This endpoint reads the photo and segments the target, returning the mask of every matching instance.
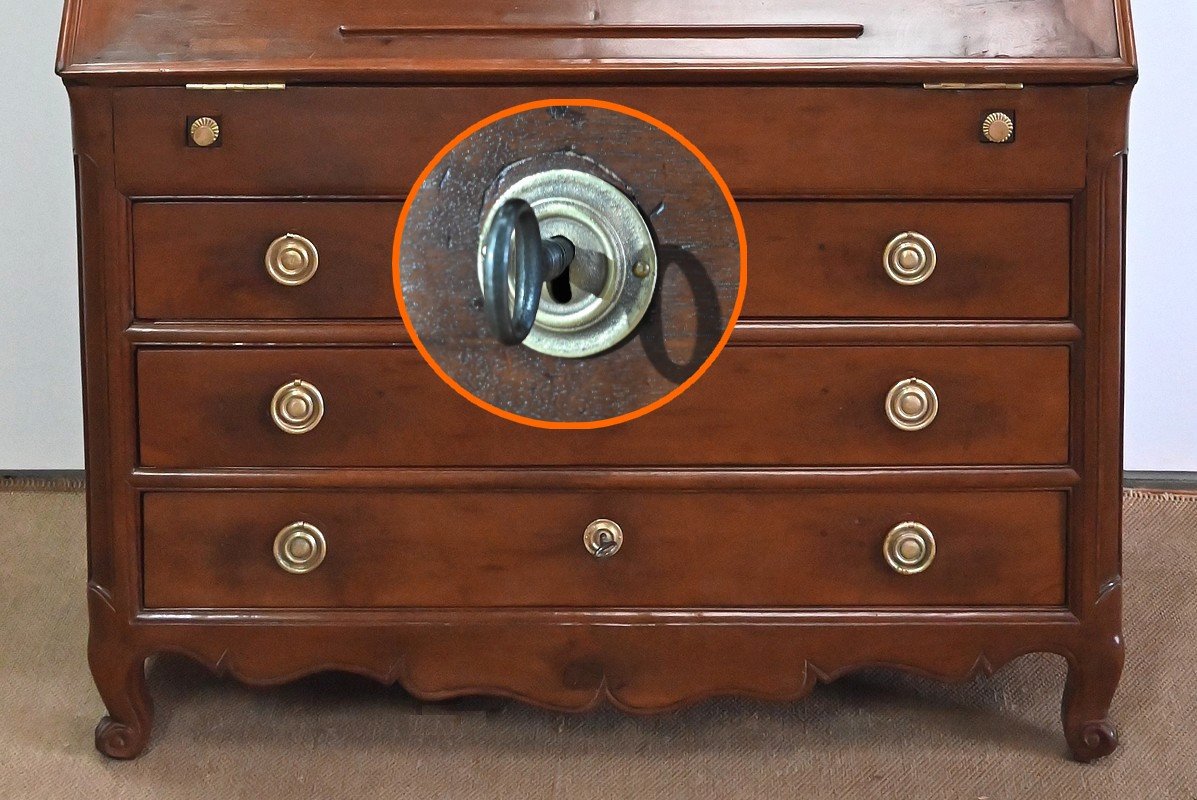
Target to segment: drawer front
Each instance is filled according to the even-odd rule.
[[[1069,315],[1070,205],[1064,202],[832,202],[784,203],[746,203],[741,205],[751,257],[745,313],[754,317],[1063,319]],[[917,244],[916,256],[934,256],[922,262],[931,270],[897,274],[909,284],[896,281],[886,269],[886,251],[892,241],[891,259],[897,259],[901,246],[896,239],[909,231],[926,239]]]
[[[744,317],[939,318],[1050,319],[1069,315],[1069,204],[1060,202],[749,202],[740,203],[752,256]],[[364,202],[146,202],[133,205],[136,313],[142,319],[312,319],[397,317],[391,277],[391,250],[400,204]],[[935,269],[918,285],[904,285],[891,278],[884,267],[887,244],[908,230],[926,237],[935,255]],[[272,242],[289,233],[308,239],[318,256],[316,272],[300,286],[281,283],[268,273],[264,259]]]
[[[1065,492],[982,492],[953,494],[653,493],[369,493],[223,492],[219,493],[151,493],[144,496],[144,601],[149,608],[428,607],[572,606],[592,607],[1030,605],[1061,605],[1064,601]],[[882,546],[890,529],[909,520],[921,523],[933,534],[936,554],[924,572],[901,575],[888,565]],[[298,520],[316,528],[322,539],[324,558],[312,571],[296,575],[275,563],[275,535]],[[623,543],[614,555],[596,559],[583,544],[583,531],[597,518],[613,519],[623,530]]]
[[[123,88],[114,93],[114,132],[117,182],[124,193],[135,196],[208,195],[404,195],[437,152],[461,131],[482,118],[515,104],[551,97],[584,96],[624,103],[659,118],[692,140],[712,161],[738,195],[809,195],[823,192],[943,195],[976,194],[1061,194],[1079,189],[1084,183],[1086,94],[1073,89],[1037,88],[1022,91],[946,92],[918,88],[638,87],[588,87],[563,93],[560,87],[291,87],[281,91],[237,92],[190,91],[180,88]],[[1014,113],[1019,131],[1011,144],[993,145],[981,141],[982,118],[994,109]],[[205,114],[221,120],[220,147],[186,147],[186,120]],[[618,174],[636,175],[636,159],[630,155],[625,163],[608,163]],[[546,136],[555,129],[568,136],[570,121],[545,118]]]
[[[577,431],[532,429],[486,413],[453,393],[410,348],[144,348],[137,356],[141,462],[152,467],[199,467],[642,465],[1018,465],[1064,464],[1068,462],[1069,352],[1066,346],[729,347],[699,382],[670,404],[641,418],[611,428]],[[315,427],[303,434],[284,433],[271,418],[270,407],[277,390],[298,378],[314,386],[323,400],[323,415]],[[913,376],[928,382],[938,398],[938,416],[923,430],[899,430],[884,411],[891,387]]]
[[[400,207],[397,203],[347,202],[160,202],[136,203],[133,207],[135,314],[142,319],[263,319],[398,318],[391,276],[392,248]],[[267,258],[273,242],[289,233],[304,237],[313,249],[315,269],[303,283],[280,283],[267,269]],[[293,273],[275,269],[283,279],[291,282]]]

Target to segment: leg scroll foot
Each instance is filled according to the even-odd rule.
[[[1070,663],[1064,691],[1062,712],[1064,731],[1070,751],[1076,760],[1086,763],[1110,754],[1117,747],[1118,738],[1115,726],[1108,717],[1108,711],[1122,671],[1123,651],[1120,637],[1115,637],[1114,647],[1100,654],[1088,654]]]
[[[97,750],[109,757],[119,759],[131,759],[139,755],[144,749],[149,732],[143,727],[119,722],[108,716],[103,716],[97,725],[95,731],[95,743]]]
[[[95,731],[95,744],[97,749],[106,756],[119,759],[130,759],[139,755],[147,744],[152,718],[152,710],[144,670],[145,658],[126,655],[100,654],[93,650],[90,659],[94,679],[108,712],[99,722]]]

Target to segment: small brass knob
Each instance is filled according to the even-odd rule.
[[[198,117],[190,124],[188,133],[191,140],[197,147],[208,147],[214,145],[220,137],[220,127],[218,122],[211,117]]]
[[[902,430],[915,431],[925,428],[932,423],[938,413],[938,399],[935,390],[929,383],[917,378],[910,378],[894,385],[888,393],[885,406],[887,417],[894,426]]]
[[[623,539],[623,533],[621,527],[615,522],[605,519],[597,519],[589,524],[584,531],[583,540],[587,551],[596,558],[607,558],[618,552],[622,545]]]
[[[272,241],[265,254],[265,266],[270,277],[278,283],[287,286],[297,286],[305,283],[313,277],[318,267],[318,253],[314,244],[309,239],[296,234],[288,233]]]
[[[998,144],[1004,144],[1009,142],[1014,138],[1015,128],[1014,120],[1009,114],[1002,112],[992,112],[985,117],[982,124],[982,134],[986,142]]]
[[[310,431],[318,425],[324,413],[324,405],[322,395],[316,387],[309,383],[297,379],[280,387],[273,396],[270,409],[272,418],[278,428],[288,434],[302,434]]]
[[[912,575],[922,572],[928,568],[934,560],[936,552],[935,538],[929,528],[917,522],[907,521],[897,525],[888,532],[883,543],[883,553],[886,561],[894,571],[904,575]]]
[[[902,285],[917,285],[927,280],[934,271],[937,259],[935,247],[927,237],[915,232],[904,232],[894,237],[885,248],[883,256],[884,268],[891,279]]]
[[[288,572],[299,574],[311,572],[323,562],[326,552],[326,543],[323,533],[313,525],[300,521],[286,526],[278,532],[273,545],[274,557],[279,566]]]

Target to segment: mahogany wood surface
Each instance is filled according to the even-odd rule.
[[[744,202],[738,204],[753,251],[752,275],[741,318],[834,317],[1028,319],[1066,318],[1069,314],[1070,206],[1062,202]],[[400,203],[343,201],[137,202],[133,207],[136,314],[140,319],[162,320],[398,318],[389,260]],[[932,278],[918,286],[899,286],[883,271],[884,247],[895,235],[910,230],[925,234],[937,248],[938,264]],[[321,254],[316,276],[300,286],[286,287],[273,281],[263,267],[263,255],[271,241],[289,231],[309,238]]]
[[[627,492],[665,490],[679,491],[750,492],[911,491],[911,486],[922,492],[1015,489],[1070,489],[1079,486],[1081,476],[1069,466],[950,467],[938,465],[926,467],[675,467],[577,467],[566,470],[555,467],[457,467],[309,468],[301,470],[285,468],[136,468],[132,473],[128,484],[137,489],[257,489],[304,490],[311,489],[502,492],[536,489],[549,485],[558,490]]]
[[[850,195],[891,196],[1071,196],[1084,185],[1084,140],[1087,116],[1083,93],[1054,87],[1009,91],[928,91],[918,87],[888,88],[702,87],[698,101],[695,88],[629,86],[573,89],[523,86],[506,88],[292,87],[279,91],[191,91],[181,88],[132,88],[116,90],[114,112],[118,187],[130,196],[281,195],[404,196],[423,168],[451,138],[482,118],[523,102],[573,95],[622,103],[656,117],[690,139],[715,165],[737,197]],[[222,118],[222,146],[215,148],[186,147],[183,121],[202,114]],[[983,116],[996,109],[1015,113],[1018,129],[1015,141],[1002,147],[980,141]]]
[[[552,606],[579,607],[783,607],[787,606],[1062,605],[1064,601],[1064,545],[1066,494],[1058,492],[927,494],[686,493],[632,492],[566,493],[551,491],[497,494],[149,493],[144,496],[146,608],[305,608]],[[937,555],[927,571],[905,577],[884,562],[881,543],[891,526],[915,519],[934,531]],[[278,568],[271,552],[276,532],[301,519],[324,533],[328,549],[323,563],[309,574],[293,575]],[[598,560],[583,547],[582,530],[598,518],[611,518],[621,526],[626,539],[616,555]]]
[[[400,205],[395,203],[294,201],[290,202],[190,202],[138,203],[133,206],[135,313],[141,319],[288,319],[399,318],[391,277],[390,257]],[[284,286],[269,276],[263,259],[272,241],[288,233],[300,234],[316,245],[319,261],[313,278],[298,286]]]
[[[730,341],[738,345],[837,344],[1010,344],[1014,343],[1045,344],[1078,342],[1082,339],[1080,328],[1072,321],[1003,321],[841,319],[750,319],[737,322]],[[298,320],[217,320],[169,321],[133,321],[124,331],[130,343],[164,345],[266,344],[275,345],[336,344],[361,345],[406,343],[410,341],[402,324],[397,321],[366,320],[326,321]]]
[[[153,717],[143,664],[155,652],[179,652],[250,684],[277,683],[330,668],[355,671],[431,699],[488,692],[563,710],[662,711],[724,693],[787,701],[861,666],[886,665],[963,681],[1035,650],[1060,654],[1069,664],[1061,715],[1069,752],[1084,762],[1110,753],[1118,742],[1108,711],[1122,668],[1120,514],[1123,243],[1128,103],[1137,63],[1125,0],[882,3],[878,0],[744,5],[727,2],[466,3],[259,2],[151,0],[68,0],[57,62],[70,94],[78,186],[88,502],[89,662],[107,713],[96,729],[96,746],[110,757],[133,758],[147,746]],[[619,429],[570,433],[521,430],[466,404],[422,365],[376,283],[389,267],[387,219],[429,159],[466,125],[516,102],[573,95],[624,102],[674,125],[713,160],[744,207],[749,236],[749,314],[710,373],[677,402]],[[299,225],[320,239],[321,272],[295,291],[266,285],[261,250],[275,236]],[[917,577],[886,574],[877,539],[905,516],[922,516],[940,534],[938,562]],[[273,429],[265,405],[279,383],[303,375],[326,391],[327,417],[311,434],[289,437]],[[894,232],[924,229],[941,251],[935,276],[917,288],[885,284],[878,250]],[[329,560],[308,576],[286,575],[269,560],[272,533],[303,515],[328,528]],[[940,419],[916,434],[889,428],[880,405],[890,384],[917,373],[940,390]],[[580,526],[601,515],[626,522],[626,549],[601,564],[583,553]],[[186,147],[186,119],[207,113],[221,117],[220,147]],[[1014,114],[1018,135],[1009,145],[982,143],[979,123],[992,110]],[[281,91],[188,91],[188,82],[287,83]],[[1026,89],[925,89],[923,83],[1026,83]],[[533,521],[496,536],[494,521],[523,514]]]
[[[788,203],[745,203],[741,207],[753,257],[744,315],[752,317],[939,319],[1056,319],[1069,317],[1070,206],[1062,202],[824,202]],[[883,268],[884,248],[893,237],[908,230],[925,235],[935,247],[938,262],[930,277],[921,284],[906,287],[893,281]]]
[[[519,4],[443,0],[381,5],[362,1],[308,0],[301,5],[214,0],[201,4],[169,0],[69,1],[58,58],[58,70],[69,79],[167,82],[188,76],[264,74],[300,80],[384,81],[398,74],[410,80],[498,80],[532,76],[583,81],[633,74],[642,80],[717,79],[860,80],[971,72],[1028,74],[1040,80],[1117,78],[1133,74],[1134,55],[1125,0],[995,0],[981,4],[917,0],[896,5],[885,0],[819,0],[811,2],[712,0],[679,4],[663,0],[538,0]]]
[[[729,347],[700,381],[662,410],[610,428],[571,431],[532,429],[478,410],[441,383],[414,350],[381,348],[141,349],[137,362],[141,464],[156,467],[254,467],[482,465],[495,466],[576,465],[849,465],[1068,464],[1069,356],[1068,347],[809,347]],[[280,431],[269,416],[270,400],[278,387],[299,377],[320,390],[326,407],[320,424],[300,436]],[[884,415],[886,394],[895,383],[911,377],[926,379],[938,393],[939,412],[929,427],[919,431],[897,430]]]

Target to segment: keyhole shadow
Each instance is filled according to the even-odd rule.
[[[690,251],[675,245],[663,245],[658,248],[657,290],[642,323],[639,337],[647,357],[652,365],[661,375],[674,384],[682,384],[703,364],[715,349],[723,333],[721,306],[717,289],[703,263]],[[689,358],[681,363],[674,361],[667,346],[662,292],[669,269],[677,269],[689,285],[694,301],[694,344]]]

